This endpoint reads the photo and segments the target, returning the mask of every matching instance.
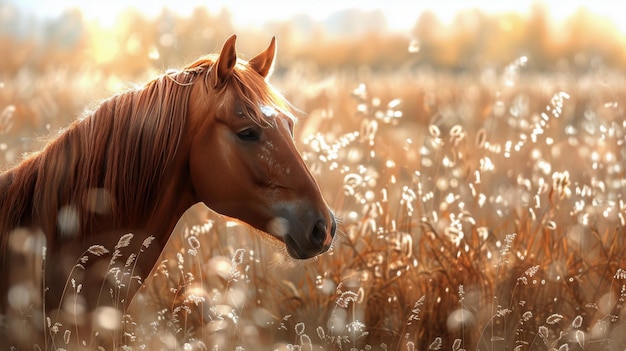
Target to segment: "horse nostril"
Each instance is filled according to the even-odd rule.
[[[313,230],[311,234],[311,240],[312,244],[318,247],[323,245],[326,239],[326,224],[322,221],[318,221],[313,228]]]

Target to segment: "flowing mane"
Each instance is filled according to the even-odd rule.
[[[141,214],[149,208],[145,204],[151,199],[159,185],[159,177],[166,164],[173,158],[181,138],[187,113],[190,84],[197,76],[193,72],[182,71],[175,74],[162,76],[150,82],[141,89],[128,91],[104,100],[98,108],[73,123],[42,150],[29,156],[20,164],[3,175],[1,188],[8,189],[0,200],[0,232],[8,232],[17,226],[30,224],[18,222],[26,217],[38,223],[45,232],[55,233],[48,238],[56,238],[60,235],[74,236],[88,231],[98,212],[109,212],[113,218],[124,218],[128,213]],[[59,233],[57,222],[63,219],[49,216],[59,213],[62,208],[76,212],[78,227],[70,226],[65,233]],[[109,204],[109,208],[95,208],[94,203],[99,200]],[[2,250],[6,249],[7,236],[2,236]],[[105,189],[106,193],[99,193],[97,189]],[[95,199],[101,195],[108,198]]]

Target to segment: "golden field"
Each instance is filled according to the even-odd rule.
[[[601,350],[626,348],[625,170],[626,132],[623,102],[626,97],[626,84],[619,41],[558,42],[546,42],[527,51],[512,49],[503,54],[486,47],[455,51],[447,48],[471,47],[472,38],[459,38],[460,30],[436,41],[416,28],[414,37],[374,34],[352,41],[321,36],[318,48],[298,42],[285,28],[277,25],[275,33],[240,32],[242,56],[251,57],[276,33],[278,41],[278,65],[271,81],[293,104],[307,114],[296,127],[296,143],[341,222],[332,250],[308,262],[290,261],[280,243],[270,242],[242,224],[227,220],[198,204],[181,219],[157,266],[128,312],[105,309],[91,315],[74,315],[67,324],[47,327],[48,343],[40,349],[88,349],[91,335],[78,335],[86,343],[64,342],[79,329],[73,324],[94,321],[117,349],[218,350]],[[199,10],[190,19],[176,18],[171,28],[148,30],[167,22],[162,19],[121,21],[115,32],[83,25],[79,14],[70,13],[58,28],[58,42],[3,34],[0,47],[10,55],[0,59],[0,165],[14,165],[24,153],[42,147],[40,137],[50,135],[107,96],[141,82],[163,70],[215,50],[236,29]],[[522,49],[534,33],[520,31],[500,33],[502,39],[515,38]],[[73,22],[85,34],[71,43],[63,42]],[[359,44],[358,59],[339,49]],[[508,19],[522,28],[527,23],[513,16]],[[461,59],[473,51],[471,62]],[[286,44],[281,46],[281,27]]]

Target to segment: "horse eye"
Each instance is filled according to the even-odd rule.
[[[260,132],[252,128],[247,128],[237,133],[238,138],[245,141],[256,141],[260,140]]]

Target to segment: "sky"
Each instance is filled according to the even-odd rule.
[[[88,19],[95,19],[104,24],[113,23],[116,15],[130,4],[139,9],[146,15],[157,15],[165,5],[184,14],[190,13],[195,7],[204,5],[212,12],[218,12],[223,8],[229,8],[236,26],[258,26],[269,20],[278,20],[287,19],[296,14],[306,14],[317,20],[323,20],[334,12],[349,8],[358,8],[366,10],[381,9],[387,18],[390,30],[408,30],[414,25],[420,13],[425,10],[434,11],[444,23],[451,21],[460,9],[479,8],[489,13],[512,12],[527,13],[535,0],[498,1],[484,0],[479,1],[457,0],[365,0],[353,1],[331,0],[309,0],[305,1],[287,0],[264,1],[254,0],[183,0],[172,3],[172,0],[113,0],[97,1],[75,0],[19,0],[19,6],[32,12],[39,16],[56,16],[66,8],[79,7]],[[626,33],[626,24],[623,20],[623,6],[618,1],[608,0],[558,0],[544,2],[556,22],[564,19],[582,5],[592,12],[605,16],[613,20]]]

